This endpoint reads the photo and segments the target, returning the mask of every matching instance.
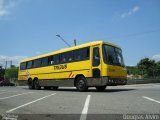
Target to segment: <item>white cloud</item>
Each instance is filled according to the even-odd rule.
[[[16,4],[16,0],[0,0],[0,17],[3,17],[9,14],[10,12],[10,8],[14,7]]]
[[[11,61],[12,61],[12,65],[14,65],[18,66],[19,62],[24,59],[28,57],[26,56],[10,56],[0,55],[0,65],[2,65],[4,67],[6,63],[6,60],[8,65],[6,66],[9,66]]]
[[[123,13],[120,15],[122,19],[123,18],[124,18],[129,16],[135,13],[136,12],[138,12],[140,8],[139,6],[136,6],[134,7],[128,11]]]
[[[0,10],[0,17],[7,15],[9,13],[5,10]]]
[[[150,58],[156,61],[160,61],[160,54],[155,54],[157,55],[154,55]]]
[[[132,8],[133,9],[130,11],[135,12],[139,11],[140,7],[138,6],[134,6],[136,7]]]

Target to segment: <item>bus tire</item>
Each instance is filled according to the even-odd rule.
[[[29,89],[34,89],[34,83],[32,79],[29,79],[28,81],[28,85]]]
[[[39,85],[39,80],[36,78],[34,81],[34,87],[36,90],[40,90],[41,88],[40,83]]]
[[[58,88],[58,86],[53,86],[53,88],[52,86],[53,90],[57,90]]]
[[[101,92],[105,90],[106,88],[106,86],[97,86],[96,89],[97,91]]]
[[[79,76],[76,81],[76,87],[78,91],[83,92],[87,91],[88,89],[87,83],[85,77],[81,76]]]

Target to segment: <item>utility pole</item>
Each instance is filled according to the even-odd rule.
[[[12,59],[10,62],[10,69],[12,66]]]
[[[5,61],[5,71],[7,68],[7,61]]]
[[[76,47],[77,44],[76,39],[74,39],[74,44]]]
[[[70,47],[72,46],[59,35],[55,35],[58,37],[68,46]]]

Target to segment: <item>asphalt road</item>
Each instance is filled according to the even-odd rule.
[[[27,86],[7,87],[0,87],[0,111],[1,119],[7,119],[11,118],[23,120],[31,120],[42,119],[55,120],[53,119],[68,120],[74,119],[77,120],[110,120],[108,119],[120,120],[136,118],[158,120],[160,119],[160,84],[142,84],[140,85],[131,85],[121,86],[109,87],[103,92],[96,92],[95,88],[91,88],[88,92],[79,92],[74,88],[60,88],[56,91],[52,90],[29,90]]]

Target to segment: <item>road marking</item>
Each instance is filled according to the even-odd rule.
[[[26,106],[36,102],[42,100],[51,96],[55,95],[57,93],[53,93],[53,94],[48,95],[41,98],[35,100],[27,103],[19,106],[10,110],[6,111],[6,113],[9,113],[13,111]]]
[[[18,94],[6,97],[0,98],[0,100],[6,99],[18,96],[26,94],[32,93],[34,92],[28,92],[26,93]]]
[[[84,107],[82,111],[82,113],[80,119],[81,120],[86,120],[88,109],[91,96],[92,95],[88,95],[86,99]]]
[[[18,92],[16,91],[7,91],[5,92],[1,92],[0,94],[8,93],[9,92]]]
[[[153,101],[159,103],[160,103],[160,101],[154,99],[144,96],[142,96],[142,97],[151,101]]]

